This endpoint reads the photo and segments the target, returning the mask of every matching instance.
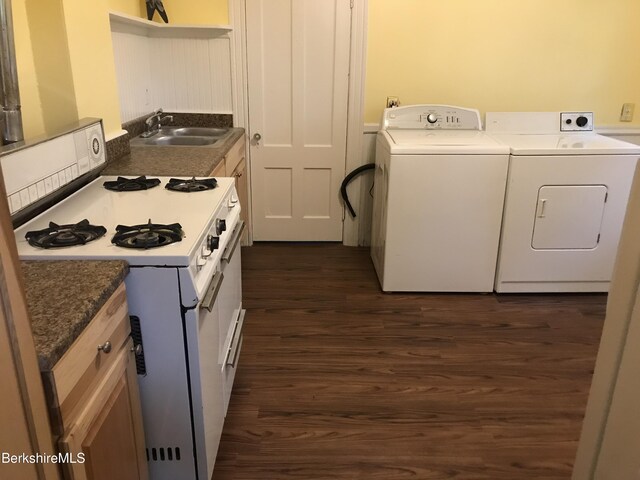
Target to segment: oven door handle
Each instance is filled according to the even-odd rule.
[[[200,308],[205,308],[211,313],[213,306],[216,302],[217,296],[221,286],[224,279],[224,274],[219,270],[213,277],[201,303]]]
[[[225,360],[223,364],[223,368],[227,366],[232,366],[230,367],[235,368],[237,364],[238,355],[240,350],[240,346],[242,338],[242,333],[246,311],[245,309],[241,309],[234,327],[234,331],[231,343],[225,357]]]
[[[232,257],[239,242],[243,231],[244,231],[245,225],[244,221],[240,220],[237,224],[233,232],[230,240],[222,254],[222,260],[228,263],[230,262]]]

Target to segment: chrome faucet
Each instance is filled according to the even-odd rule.
[[[163,123],[173,121],[173,116],[169,115],[162,117],[163,109],[159,108],[160,109],[155,110],[152,115],[148,117],[145,121],[147,127],[147,131],[142,134],[141,133],[141,137],[146,138],[150,137],[158,133]]]

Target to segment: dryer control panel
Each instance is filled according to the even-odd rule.
[[[560,112],[560,131],[593,131],[593,112]]]
[[[437,129],[448,130],[480,130],[482,127],[480,115],[478,110],[461,107],[445,105],[411,105],[385,109],[382,122],[382,129],[426,129],[433,130]]]

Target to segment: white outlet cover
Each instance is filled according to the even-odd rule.
[[[622,108],[620,117],[620,121],[626,122],[630,122],[633,120],[635,105],[634,103],[625,103]]]

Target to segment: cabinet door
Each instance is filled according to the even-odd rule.
[[[225,164],[226,168],[227,176],[232,176],[231,172],[238,171],[241,169],[238,166],[242,160],[244,160],[246,155],[245,150],[245,139],[242,135],[229,150],[225,158]]]
[[[61,450],[72,455],[79,461],[78,454],[84,454],[84,462],[68,464],[67,476],[74,480],[105,480],[109,479],[130,480],[147,479],[147,468],[144,453],[144,442],[135,366],[130,349],[131,342],[127,342],[119,352],[112,368],[98,387],[61,442]]]
[[[241,213],[241,218],[246,221],[245,215],[247,210],[245,206],[247,205],[248,189],[246,170],[246,165],[244,157],[236,167],[232,174],[235,179],[235,184],[238,195],[241,205],[242,210]]]
[[[219,163],[209,175],[211,177],[224,177],[226,172],[225,171],[225,164],[224,160]]]

